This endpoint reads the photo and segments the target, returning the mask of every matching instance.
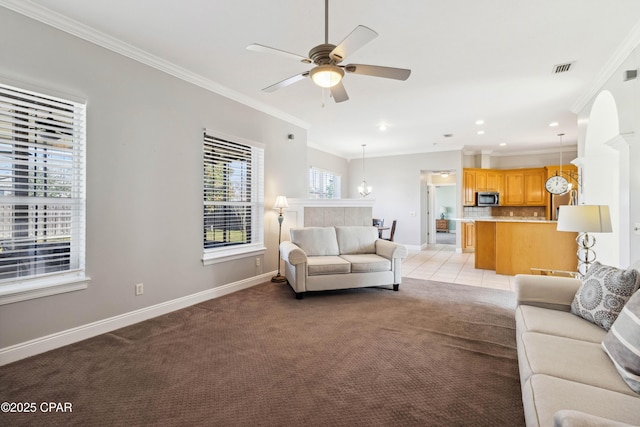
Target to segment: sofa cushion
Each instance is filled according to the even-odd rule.
[[[554,423],[553,427],[601,427],[605,426],[610,427],[634,427],[633,425],[626,423],[619,422],[593,415],[584,412],[572,410],[560,410],[554,414]]]
[[[629,300],[621,312],[602,342],[602,346],[612,361],[618,372],[626,383],[637,393],[640,393],[640,292],[636,292]]]
[[[521,375],[521,381],[525,381],[534,374],[544,374],[597,387],[635,396],[634,392],[625,383],[617,373],[615,368],[599,344],[562,337],[531,332],[521,334],[518,358]]]
[[[370,272],[391,271],[391,261],[383,257],[373,254],[361,254],[359,255],[342,255],[340,256],[351,264],[351,272],[354,273]]]
[[[340,255],[347,254],[375,254],[376,252],[375,244],[378,237],[378,233],[377,228],[370,226],[339,226],[335,227]]]
[[[351,272],[351,264],[338,256],[313,256],[307,258],[308,275],[343,274]]]
[[[640,419],[640,401],[638,397],[559,378],[541,374],[535,374],[523,384],[522,391],[524,408],[527,425],[546,426],[553,426],[555,414],[561,410],[574,410],[592,414],[619,422],[637,425]]]
[[[335,227],[304,227],[306,228],[290,229],[290,235],[291,241],[298,246],[305,252],[307,256],[335,256],[339,255]]]
[[[571,307],[571,312],[605,329],[608,331],[627,301],[640,285],[640,273],[634,269],[625,270],[603,265],[596,261],[589,269],[573,300]]]
[[[561,311],[526,305],[517,306],[516,313],[516,324],[518,332],[522,333],[526,331],[537,332],[558,336],[577,339],[594,343],[601,343],[606,334],[603,329],[569,312]]]

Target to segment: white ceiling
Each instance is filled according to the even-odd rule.
[[[329,1],[329,43],[337,44],[359,24],[375,29],[379,36],[342,62],[381,65],[413,69],[407,82],[350,74],[343,81],[351,100],[337,104],[308,79],[270,94],[260,89],[311,68],[292,59],[245,50],[247,44],[258,43],[306,56],[311,48],[324,42],[324,0],[39,0],[0,0],[13,9],[27,5],[31,11],[45,7],[220,85],[236,99],[249,99],[252,105],[263,106],[308,127],[309,145],[350,158],[361,156],[361,144],[367,144],[367,156],[463,149],[467,151],[500,153],[559,149],[561,132],[564,147],[577,144],[576,116],[571,110],[580,104],[606,73],[606,67],[623,53],[637,32],[640,19],[640,0],[355,0]],[[553,74],[554,65],[574,61],[573,69],[566,74]],[[389,126],[384,133],[376,127],[383,122]],[[479,118],[486,122],[481,126],[474,124]],[[555,120],[559,127],[548,127]]]

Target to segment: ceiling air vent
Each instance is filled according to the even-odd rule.
[[[553,73],[554,74],[558,74],[567,72],[571,70],[573,66],[574,62],[570,62],[570,63],[559,64],[554,66]]]

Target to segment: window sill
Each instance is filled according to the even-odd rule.
[[[77,272],[60,275],[56,275],[32,279],[27,279],[13,283],[4,285],[0,285],[0,305],[2,305],[44,297],[64,293],[86,289],[90,280],[83,272]]]
[[[256,245],[249,245],[238,248],[228,249],[230,248],[224,248],[208,250],[203,253],[202,260],[203,265],[206,266],[229,261],[246,258],[252,256],[261,255],[265,253],[266,249],[263,245],[260,244]]]

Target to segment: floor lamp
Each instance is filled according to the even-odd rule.
[[[596,254],[593,248],[596,240],[594,236],[587,233],[594,232],[607,233],[612,231],[610,215],[608,206],[604,205],[568,205],[559,207],[557,230],[562,231],[578,232],[579,233],[576,239],[578,246],[577,256],[578,260],[578,271],[581,276],[585,275],[589,269],[590,265],[596,260]]]
[[[282,276],[280,272],[280,264],[281,266],[280,254],[281,232],[283,220],[283,209],[288,208],[287,200],[285,196],[277,196],[275,203],[273,208],[279,210],[278,221],[279,225],[279,229],[278,236],[279,237],[278,244],[278,261],[277,259],[278,270],[277,275],[272,277],[271,280],[272,282],[281,283],[285,282],[286,280],[285,276]]]

